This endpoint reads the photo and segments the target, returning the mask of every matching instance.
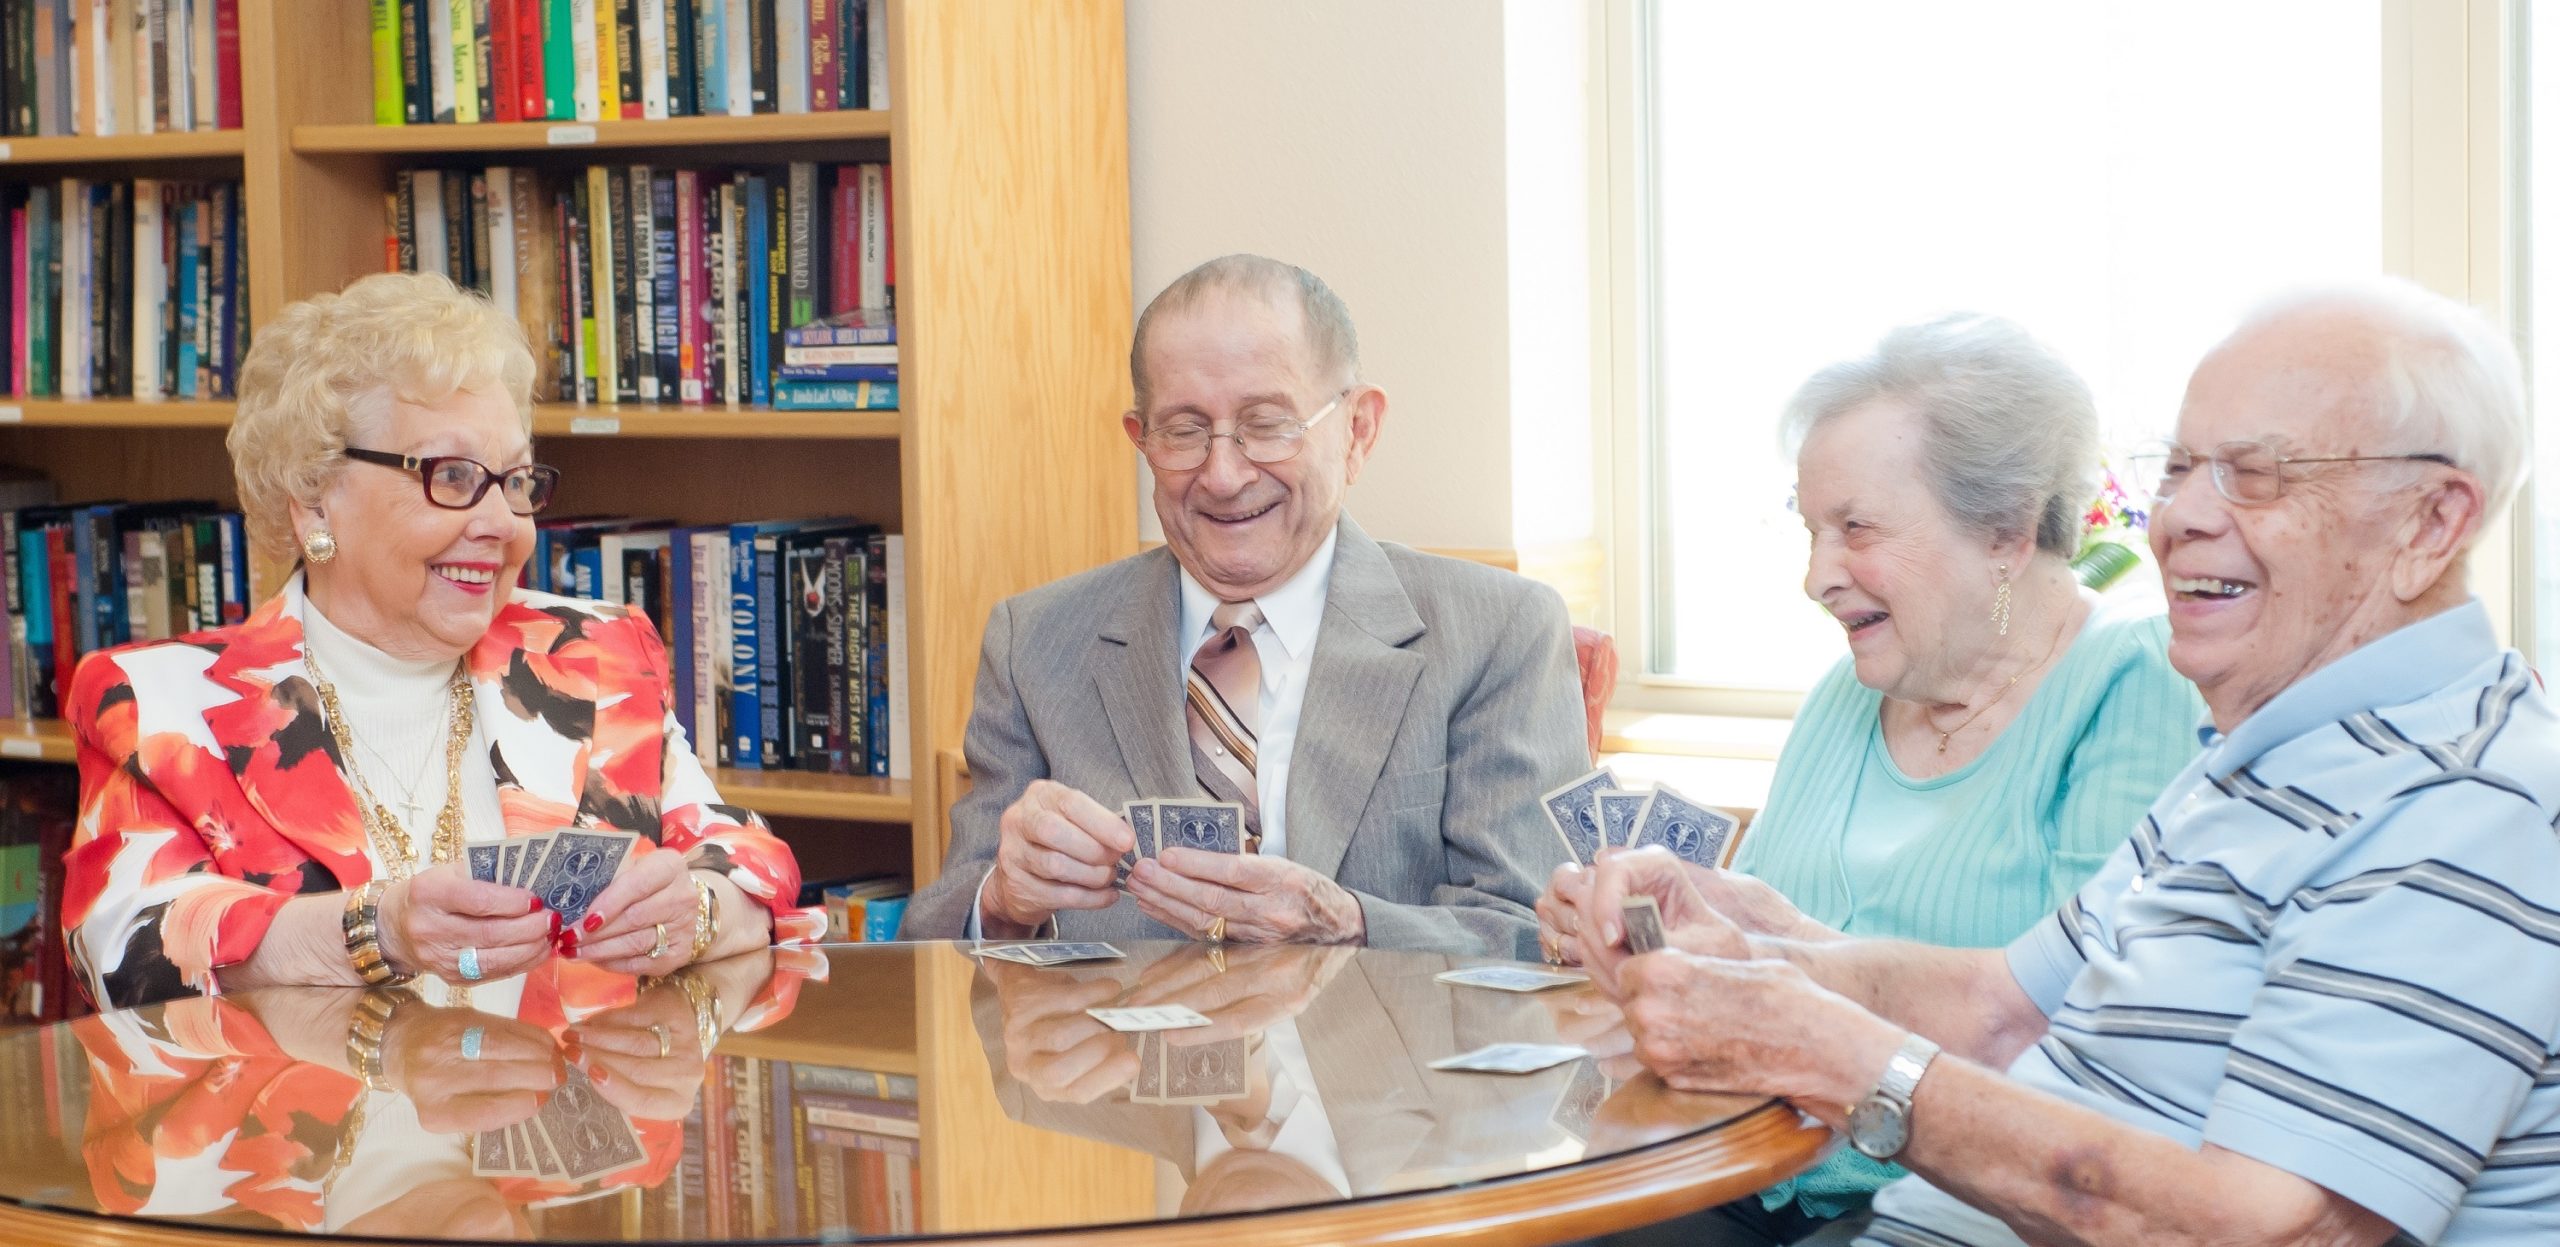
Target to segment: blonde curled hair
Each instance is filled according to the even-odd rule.
[[[239,372],[236,418],[226,440],[251,543],[260,553],[284,563],[298,558],[291,517],[293,504],[314,505],[347,461],[341,453],[350,443],[383,428],[396,401],[432,406],[463,390],[504,392],[531,433],[535,365],[520,324],[512,316],[439,274],[379,273],[292,304],[259,330]]]

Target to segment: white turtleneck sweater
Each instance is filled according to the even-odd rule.
[[[306,650],[334,688],[356,746],[347,763],[403,827],[421,868],[427,863],[446,789],[447,689],[455,667],[454,660],[412,661],[391,656],[335,626],[306,596],[303,617]],[[466,842],[504,839],[506,832],[481,714],[475,704],[473,736],[463,753],[462,799]],[[363,849],[379,877],[389,877],[369,837]]]

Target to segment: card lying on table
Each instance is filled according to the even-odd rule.
[[[1535,992],[1557,987],[1588,982],[1588,978],[1580,974],[1550,972],[1517,966],[1484,966],[1444,972],[1434,977],[1436,981],[1455,985],[1479,987],[1514,992]]]
[[[1209,1026],[1209,1019],[1181,1004],[1114,1008],[1089,1008],[1086,1012],[1115,1031],[1136,1032],[1196,1028]]]
[[[1034,966],[1051,966],[1087,961],[1120,959],[1125,955],[1114,946],[1103,943],[1079,942],[1048,942],[1018,944],[984,945],[975,950],[978,956]]]
[[[1507,1042],[1488,1045],[1470,1052],[1433,1061],[1428,1065],[1432,1070],[1516,1074],[1533,1072],[1588,1055],[1586,1048],[1570,1045]]]

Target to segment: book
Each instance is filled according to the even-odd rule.
[[[406,98],[403,85],[400,46],[400,0],[371,0],[371,47],[374,93],[374,120],[377,125],[401,125],[406,119]]]
[[[898,385],[895,381],[809,382],[784,381],[774,385],[771,403],[777,410],[813,410],[886,411],[899,409]]]
[[[897,340],[895,320],[886,307],[849,309],[785,330],[785,362],[815,362],[793,352],[799,348],[847,346],[870,346],[894,344]],[[897,362],[893,352],[883,360],[848,360],[843,362]],[[843,248],[844,253],[850,255],[852,248]]]

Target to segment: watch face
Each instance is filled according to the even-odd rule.
[[[1870,1095],[1851,1110],[1848,1119],[1849,1142],[1860,1152],[1874,1159],[1887,1160],[1899,1153],[1907,1142],[1907,1114],[1903,1106],[1880,1095]]]

